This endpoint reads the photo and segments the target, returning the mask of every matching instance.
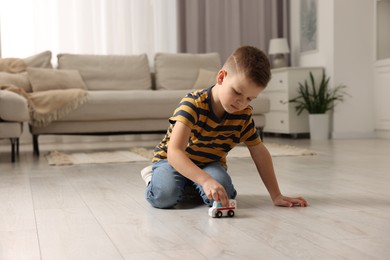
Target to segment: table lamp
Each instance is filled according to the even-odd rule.
[[[288,66],[287,61],[285,54],[290,52],[288,44],[286,38],[275,38],[270,40],[269,51],[267,52],[271,55],[274,55],[272,65],[273,68],[277,68],[286,67]]]

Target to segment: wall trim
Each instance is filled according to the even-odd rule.
[[[376,133],[376,137],[382,139],[390,139],[390,131],[386,130],[377,130]]]
[[[333,132],[331,135],[332,139],[372,139],[377,138],[377,135],[375,131],[370,131],[366,132]]]

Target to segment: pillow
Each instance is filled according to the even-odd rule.
[[[80,74],[77,70],[60,70],[50,69],[32,68],[28,68],[27,70],[30,81],[34,92],[41,91],[57,89],[71,89],[69,88],[87,89],[85,84]]]
[[[203,89],[211,86],[216,84],[216,79],[218,72],[219,71],[207,70],[203,69],[199,69],[199,73],[197,78],[194,84],[193,88],[196,89]]]
[[[16,74],[12,73],[4,72],[0,72],[0,85],[3,84],[9,84],[14,85],[18,87],[22,88],[27,92],[32,92],[32,88],[28,77],[27,72],[17,73]]]
[[[213,71],[218,71],[221,67],[220,57],[218,53],[195,54],[183,53],[157,53],[155,56],[155,64],[156,86],[156,90],[188,90],[193,88],[194,84],[197,79],[200,69],[203,69]]]
[[[45,51],[29,57],[23,59],[24,62],[26,63],[27,67],[46,68],[53,68],[51,62],[52,55],[51,51]]]
[[[94,55],[72,54],[57,54],[59,70],[68,69],[77,69],[80,73],[85,83],[89,90],[152,90],[152,84],[149,64],[148,59],[146,54],[134,55]]]

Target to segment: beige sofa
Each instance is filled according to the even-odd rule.
[[[186,94],[194,89],[209,87],[215,79],[216,72],[222,67],[218,53],[198,54],[177,54],[159,53],[154,56],[154,71],[152,72],[146,55],[89,55],[61,54],[57,55],[58,69],[47,69],[35,68],[27,70],[33,93],[54,88],[80,88],[88,93],[86,101],[82,105],[44,126],[29,125],[33,138],[34,154],[39,155],[38,139],[40,135],[75,134],[84,134],[88,135],[146,133],[165,132],[169,124],[167,119],[171,116],[178,103]],[[269,110],[269,100],[261,97],[253,102],[254,111],[253,116],[257,126],[261,130],[265,124],[265,115]]]

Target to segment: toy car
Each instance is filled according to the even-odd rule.
[[[213,217],[214,218],[219,218],[223,216],[233,217],[235,215],[235,211],[237,207],[237,205],[236,200],[230,199],[229,202],[229,206],[223,208],[221,202],[217,201],[214,201],[212,206],[209,210],[209,216]]]

